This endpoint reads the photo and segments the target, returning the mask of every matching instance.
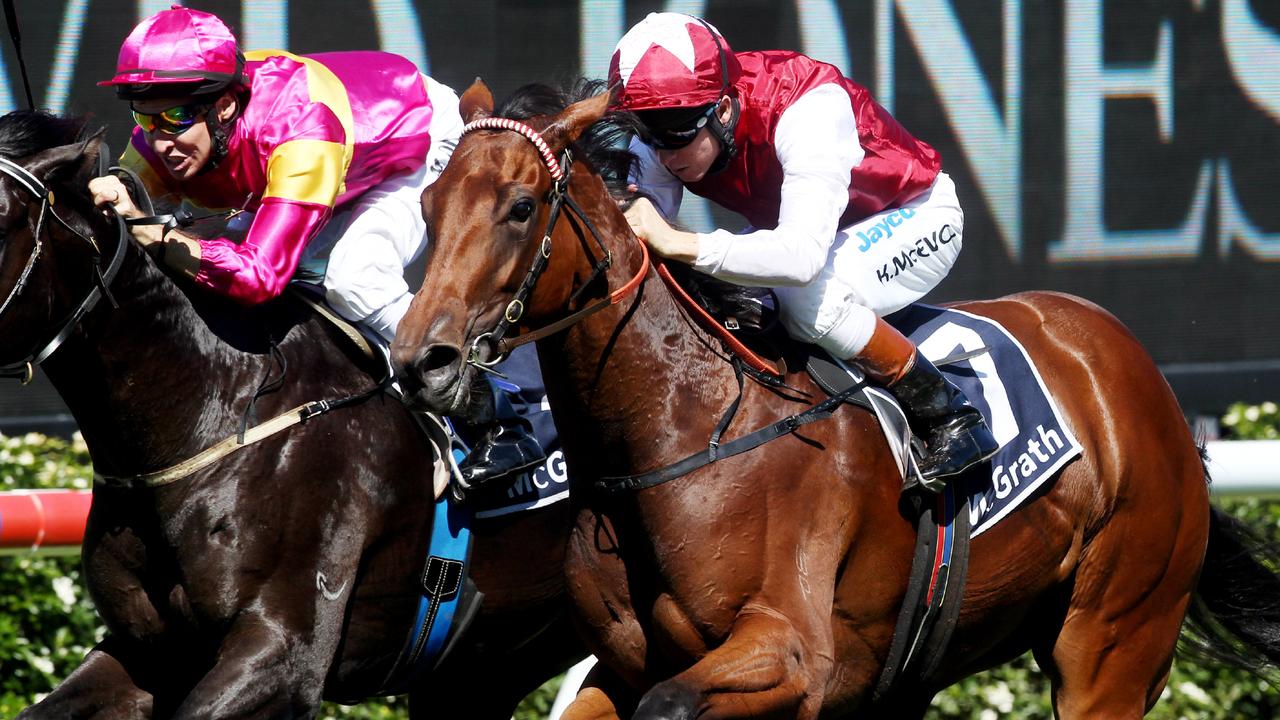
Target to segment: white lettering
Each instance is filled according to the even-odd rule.
[[[38,106],[52,113],[59,114],[66,112],[68,98],[77,59],[80,53],[80,46],[88,8],[88,0],[70,0],[65,6],[60,30],[43,102],[37,95],[38,88],[32,87],[33,98]],[[0,111],[7,112],[18,107],[9,82],[0,83]],[[0,58],[0,77],[14,77],[9,72],[2,58]],[[21,106],[26,107],[25,91],[21,91]]]
[[[1264,25],[1253,12],[1247,0],[1222,0],[1222,45],[1232,72],[1237,82],[1246,95],[1280,123],[1280,84],[1276,80],[1276,58],[1280,56],[1280,34]]]
[[[371,4],[373,9],[378,31],[379,42],[381,49],[398,54],[412,61],[422,73],[430,75],[430,66],[426,48],[423,40],[418,13],[413,3],[409,0],[373,0]]]
[[[1223,45],[1231,71],[1244,93],[1270,116],[1280,122],[1280,83],[1276,82],[1275,58],[1280,56],[1280,35],[1262,24],[1254,14],[1247,0],[1224,0],[1222,8]],[[1218,162],[1219,253],[1228,255],[1232,241],[1237,241],[1245,251],[1258,258],[1270,260],[1280,259],[1280,233],[1264,233],[1251,222],[1242,208],[1235,190],[1229,162],[1225,159]]]
[[[847,76],[851,76],[851,70],[847,43],[839,8],[834,0],[796,0],[795,4],[801,36],[802,52],[811,57],[836,66]]]
[[[976,57],[951,4],[945,0],[915,0],[911,2],[877,1],[876,24],[878,78],[877,99],[887,108],[893,111],[893,10],[895,6],[924,66],[974,175],[974,179],[1000,231],[1008,257],[1018,261],[1022,255],[1022,218],[1021,214],[1022,154],[1022,4],[1020,0],[1003,1],[1003,113],[982,73]]]
[[[289,49],[288,19],[288,0],[244,0],[242,7],[242,20],[239,40],[242,46],[249,49],[270,48]]]
[[[1038,467],[1034,461],[1028,453],[1024,452],[1019,456],[1018,460],[1019,468],[1018,466],[1019,474],[1024,478],[1030,478],[1035,472]]]
[[[509,498],[515,498],[536,493],[530,473],[523,473],[509,486],[507,494]]]
[[[996,467],[993,473],[992,480],[997,499],[1003,499],[1009,495],[1013,487],[1012,483],[1004,473],[1004,468],[1002,465]]]
[[[1173,132],[1172,23],[1166,19],[1159,26],[1154,62],[1145,67],[1106,67],[1103,62],[1103,0],[1078,0],[1065,5],[1064,99],[1066,110],[1066,170],[1064,184],[1066,219],[1062,240],[1049,244],[1050,259],[1061,261],[1095,261],[1125,258],[1173,257],[1195,258],[1203,231],[1212,174],[1212,163],[1204,162],[1186,220],[1181,226],[1169,229],[1116,231],[1106,228],[1103,203],[1106,192],[1104,176],[1104,100],[1110,97],[1151,97],[1155,104],[1159,137],[1167,143]]]
[[[1056,430],[1052,430],[1046,431],[1043,425],[1038,425],[1037,430],[1040,437],[1041,441],[1046,448],[1050,448],[1047,452],[1054,454],[1065,446],[1064,443]]]
[[[568,481],[568,477],[566,465],[564,459],[564,455],[562,450],[555,450],[549,457],[545,465],[546,469],[551,480],[558,484],[562,484]]]
[[[1019,435],[1019,427],[1013,413],[1004,384],[1000,379],[994,362],[989,353],[984,353],[967,360],[982,386],[982,395],[991,413],[987,419],[990,427],[1001,447]],[[957,347],[967,351],[983,348],[986,344],[977,332],[948,321],[941,326],[919,345],[919,351],[931,360],[939,360],[953,353]]]

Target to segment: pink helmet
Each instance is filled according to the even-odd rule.
[[[112,79],[100,82],[98,86],[116,86],[118,95],[127,99],[139,99],[147,96],[213,94],[243,82],[244,60],[234,36],[224,23],[215,15],[174,5],[171,9],[159,12],[139,23],[124,41],[119,53],[116,74]]]
[[[651,13],[627,32],[618,43],[612,57],[609,74],[610,85],[622,85],[618,106],[629,111],[696,107],[716,102],[729,91],[741,74],[741,66],[728,44],[717,30],[703,20],[679,13]]]

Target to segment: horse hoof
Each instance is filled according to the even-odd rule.
[[[655,686],[643,696],[633,716],[633,720],[694,720],[699,704],[700,695],[683,684],[670,681],[666,681]]]

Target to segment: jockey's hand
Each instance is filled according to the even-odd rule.
[[[647,198],[639,198],[624,213],[633,232],[650,246],[654,252],[663,257],[691,264],[696,261],[698,254],[698,238],[696,234],[673,229]]]
[[[113,175],[90,179],[88,186],[94,205],[101,208],[108,217],[114,212],[124,218],[143,217],[144,213],[137,207],[120,179]],[[134,225],[130,229],[135,239],[145,247],[161,242],[163,229],[161,225]]]

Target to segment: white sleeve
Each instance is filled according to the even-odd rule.
[[[658,211],[669,221],[674,220],[680,209],[684,188],[680,180],[670,173],[660,161],[655,151],[637,138],[632,137],[629,150],[637,156],[637,162],[632,169],[630,181],[635,184],[640,192],[651,198]]]
[[[699,254],[694,267],[718,278],[744,285],[769,286],[803,285],[813,280],[827,263],[841,217],[848,205],[851,172],[865,155],[857,134],[855,119],[848,95],[838,84],[825,84],[809,91],[783,112],[775,129],[774,148],[784,172],[778,227],[737,235],[721,229],[699,235]]]
[[[442,172],[460,139],[464,125],[460,113],[458,96],[452,89],[428,76],[423,75],[433,113],[428,130],[431,140],[431,145],[427,155],[428,170],[436,175]]]

